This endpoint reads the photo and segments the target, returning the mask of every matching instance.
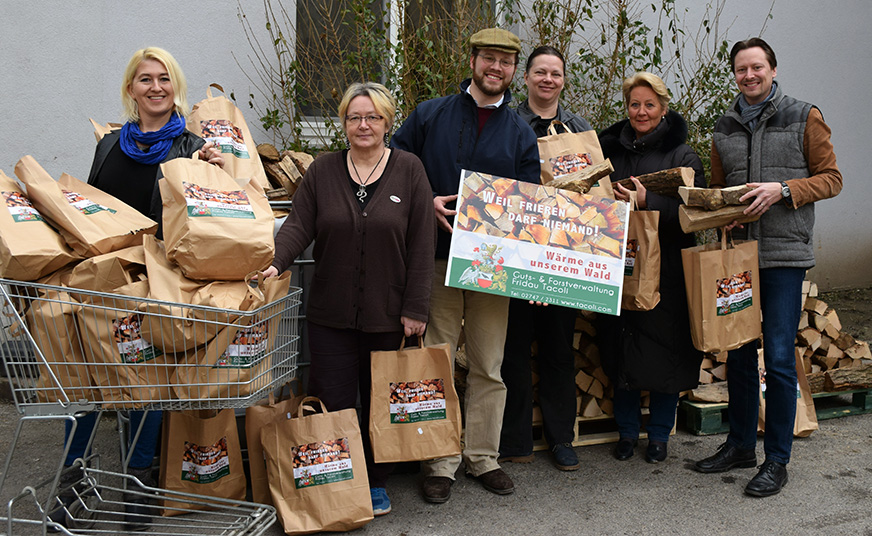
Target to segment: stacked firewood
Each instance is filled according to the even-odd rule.
[[[843,331],[837,313],[818,297],[818,288],[813,282],[805,281],[803,289],[804,305],[800,320],[796,341],[796,347],[802,354],[803,364],[812,393],[850,389],[872,388],[872,353],[867,342],[855,340],[851,335]]]
[[[872,387],[872,353],[867,342],[855,340],[849,333],[843,331],[837,312],[818,297],[817,284],[807,280],[803,284],[802,308],[795,346],[802,357],[803,365],[812,393],[836,391],[850,389],[863,389]],[[726,380],[726,352],[719,354],[706,354],[700,372],[700,388],[694,390],[690,398],[697,401],[715,402],[726,401],[726,390],[717,384]]]
[[[271,201],[286,201],[292,198],[303,176],[314,159],[310,154],[286,150],[279,152],[272,144],[259,144],[257,149],[272,189],[265,192]]]

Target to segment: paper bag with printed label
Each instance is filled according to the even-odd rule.
[[[537,140],[540,157],[541,179],[542,184],[547,184],[556,179],[569,179],[591,165],[603,162],[604,158],[596,132],[592,130],[574,133],[562,122],[554,121],[549,127],[547,136],[542,137]],[[603,177],[587,194],[614,199],[614,193],[609,177]],[[563,132],[557,133],[556,125],[562,127]]]
[[[45,221],[26,195],[23,188],[17,182],[0,171],[0,193],[5,210],[0,207],[0,277],[22,281],[34,281],[46,276],[79,258],[66,244],[63,238]]]
[[[84,305],[77,311],[80,332],[93,387],[99,390],[106,409],[139,408],[151,402],[170,399],[169,385],[174,365],[172,358],[168,358],[161,349],[154,346],[141,335],[142,325],[151,321],[150,317],[139,312],[138,307],[142,298],[148,294],[148,281],[139,281],[114,290],[118,295],[131,296],[129,300],[122,297],[106,298],[78,293],[71,289],[70,294]]]
[[[278,305],[268,305],[287,295],[290,285],[290,272],[285,272],[279,276],[270,278],[259,277],[257,288],[251,288],[246,281],[232,282],[247,292],[249,298],[242,303],[239,310],[251,312],[251,315],[242,315],[230,326],[225,328],[203,349],[186,355],[182,361],[176,356],[179,364],[172,379],[174,393],[179,399],[222,398],[246,398],[269,386],[272,378],[272,353],[281,318],[282,307]]]
[[[245,500],[247,482],[243,467],[241,448],[234,410],[229,408],[218,411],[213,410],[193,411],[164,411],[161,457],[160,487],[172,491],[233,500]],[[209,509],[208,505],[190,501],[178,502],[166,499],[162,503],[164,516],[182,515],[191,509],[200,510]]]
[[[288,384],[282,391],[283,395],[286,388],[288,392],[286,397],[276,398],[272,392],[267,399],[247,408],[245,414],[245,432],[249,463],[249,482],[252,492],[252,501],[261,504],[273,505],[261,440],[261,429],[274,421],[287,420],[287,415],[296,413],[304,395],[295,395]]]
[[[264,189],[271,188],[251,133],[241,111],[228,99],[223,95],[212,97],[212,86],[223,93],[224,89],[219,84],[211,84],[207,91],[207,98],[194,105],[186,123],[188,130],[201,137],[208,142],[212,142],[220,149],[225,161],[224,169],[232,178],[253,179]]]
[[[66,292],[55,289],[38,289],[40,299],[30,301],[24,316],[30,334],[45,358],[48,366],[40,365],[40,373],[37,383],[36,394],[40,402],[67,402],[80,400],[99,401],[99,394],[90,388],[91,383],[89,371],[84,359],[76,317],[76,313],[81,306]],[[67,267],[39,280],[38,283],[58,287],[66,285],[72,269]],[[10,328],[12,336],[18,336],[14,328]]]
[[[72,270],[68,283],[71,288],[90,290],[98,292],[111,292],[115,289],[146,279],[144,248],[139,245],[88,258],[77,264]]]
[[[629,214],[622,300],[622,309],[637,311],[647,311],[653,309],[660,301],[660,279],[661,253],[659,239],[659,211],[638,210],[636,204],[636,192],[631,192],[631,205],[633,209]]]
[[[793,436],[798,437],[806,437],[819,428],[814,402],[802,362],[802,353],[798,348],[794,348],[795,358],[795,366],[797,375],[796,398],[796,411],[794,421]],[[766,403],[766,394],[767,390],[765,365],[764,359],[765,348],[758,351],[758,369],[760,382],[758,422],[757,429],[758,433],[765,433]]]
[[[329,413],[318,398],[308,397],[302,400],[297,413],[293,418],[273,421],[262,428],[261,441],[266,462],[270,491],[279,519],[287,535],[316,533],[322,531],[348,531],[364,525],[373,519],[372,506],[362,440],[357,413],[352,408]],[[319,406],[321,413],[315,413]]]
[[[424,347],[421,337],[417,347],[402,348],[397,351],[372,351],[371,367],[372,377],[371,389],[370,438],[376,463],[424,460],[460,454],[461,418],[459,400],[454,387],[450,348],[448,344]]]
[[[762,336],[759,284],[758,255],[758,245],[756,241],[727,240],[725,232],[720,242],[682,249],[682,257],[693,345],[700,351],[718,353],[735,349]]]
[[[218,167],[199,160],[179,158],[160,165],[164,176],[159,182],[163,206],[163,229],[167,258],[178,265],[187,278],[202,280],[241,280],[250,272],[268,268],[274,257],[274,220],[270,206],[262,188],[253,179],[241,185]]]
[[[29,199],[43,217],[57,229],[66,242],[79,256],[90,257],[141,244],[143,234],[154,234],[157,229],[157,223],[144,216],[135,209],[110,195],[65,173],[56,181],[30,156],[25,156],[15,165],[15,173],[26,186]]]

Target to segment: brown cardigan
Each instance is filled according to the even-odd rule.
[[[344,151],[322,155],[312,163],[293,199],[293,209],[277,235],[274,265],[280,273],[288,268],[296,257],[314,240],[315,272],[309,294],[306,317],[312,322],[339,329],[357,329],[367,332],[386,332],[402,330],[400,315],[426,322],[428,318],[435,249],[435,218],[430,185],[422,164],[416,155],[393,148],[375,192],[363,212],[350,186]]]

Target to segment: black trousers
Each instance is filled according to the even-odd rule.
[[[371,351],[399,349],[404,332],[368,333],[351,329],[335,329],[308,321],[308,331],[311,360],[307,393],[318,397],[325,405],[328,411],[356,408],[359,393],[361,404],[360,423],[370,487],[384,487],[388,477],[394,467],[393,463],[374,463],[369,434],[369,423],[371,400]]]
[[[511,299],[501,374],[507,389],[507,396],[500,441],[500,455],[505,456],[527,455],[533,452],[532,411],[533,396],[531,366],[531,346],[534,340],[537,344],[538,386],[538,397],[543,416],[544,436],[549,445],[572,442],[575,436],[574,429],[577,411],[576,400],[574,353],[572,347],[577,310],[553,305],[545,306],[530,305],[526,300]]]

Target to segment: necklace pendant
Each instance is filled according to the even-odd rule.
[[[365,185],[360,184],[362,185],[359,185],[359,189],[356,193],[356,195],[361,203],[363,203],[368,194],[367,193]]]

